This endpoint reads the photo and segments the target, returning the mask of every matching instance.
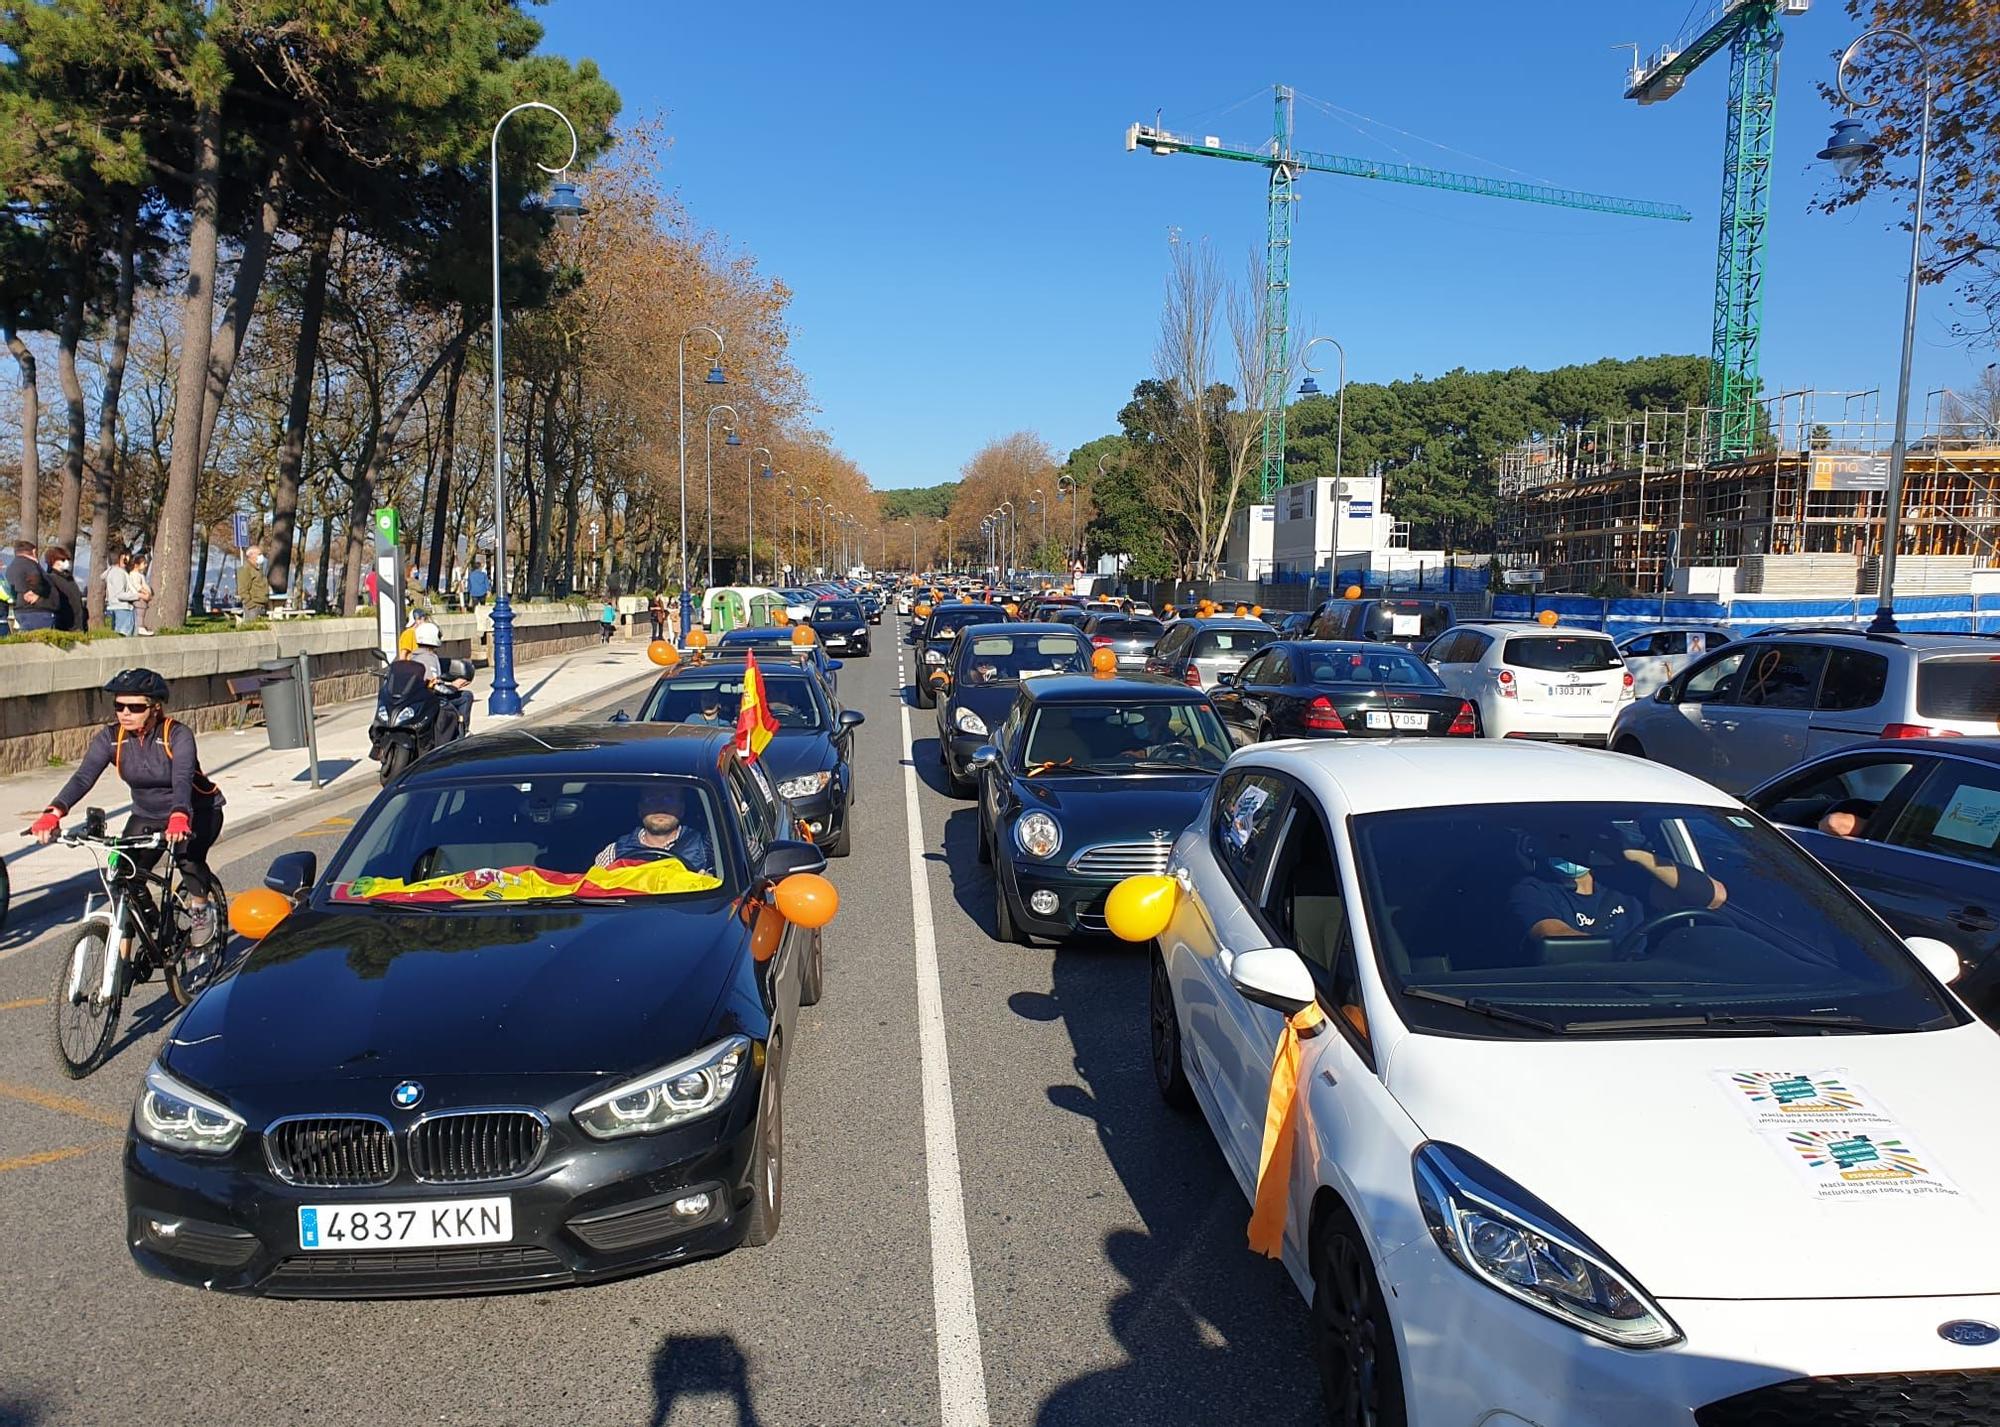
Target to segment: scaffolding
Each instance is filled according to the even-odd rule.
[[[1668,592],[1676,568],[1736,566],[1739,592],[1762,587],[1766,570],[1782,566],[1816,585],[1864,589],[1881,550],[1891,429],[1879,391],[1831,392],[1807,389],[1782,393],[1761,402],[1755,452],[1735,460],[1703,462],[1719,413],[1709,406],[1653,411],[1531,442],[1502,455],[1497,464],[1496,548],[1510,565],[1541,567],[1549,590]],[[1974,414],[1952,391],[1930,392],[1919,429],[1908,446],[1899,558],[1942,557],[1952,568],[2000,567],[2000,422]]]

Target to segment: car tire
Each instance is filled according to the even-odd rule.
[[[1344,1204],[1327,1212],[1314,1231],[1310,1255],[1315,1294],[1310,1316],[1311,1348],[1320,1372],[1325,1420],[1332,1427],[1408,1427],[1404,1388],[1393,1328],[1366,1245]]]
[[[1613,751],[1635,758],[1644,759],[1646,755],[1640,741],[1633,736],[1627,735],[1620,738],[1614,746]]]
[[[970,798],[977,792],[977,785],[973,780],[959,774],[953,766],[948,755],[942,751],[943,743],[942,738],[940,760],[944,770],[949,790],[954,797],[963,798]]]
[[[830,836],[823,848],[828,858],[846,858],[850,853],[852,811],[850,798],[843,803],[841,811],[840,828],[838,834]]]
[[[783,1203],[783,1045],[781,1041],[769,1064],[766,1082],[766,1100],[759,1118],[757,1131],[758,1139],[751,1166],[752,1193],[744,1244],[751,1247],[764,1247],[776,1237],[781,1224]]]
[[[977,818],[976,823],[976,861],[982,865],[991,865],[993,860],[991,845],[988,838],[983,818]]]
[[[1033,939],[1015,923],[1006,889],[997,876],[995,880],[996,924],[998,939],[1004,943],[1019,945],[1031,945]]]
[[[801,979],[800,1005],[806,1007],[817,1005],[822,998],[824,986],[824,928],[814,930],[811,948]]]
[[[934,691],[930,688],[925,679],[921,667],[917,674],[914,689],[917,707],[927,709],[934,708],[936,703]]]
[[[1254,742],[1259,743],[1272,741],[1276,736],[1272,726],[1267,722],[1263,722],[1258,726]]]
[[[1150,1056],[1156,1086],[1164,1102],[1174,1110],[1186,1112],[1194,1107],[1195,1099],[1187,1076],[1178,1017],[1163,953],[1155,942],[1149,950],[1151,966],[1149,981]]]

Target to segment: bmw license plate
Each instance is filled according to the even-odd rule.
[[[385,1248],[418,1248],[510,1242],[512,1235],[511,1200],[506,1196],[487,1198],[307,1206],[297,1209],[300,1247],[304,1250],[351,1251]]]
[[[1366,715],[1366,726],[1372,729],[1391,729],[1405,731],[1423,731],[1429,728],[1429,715],[1421,712],[1406,712],[1368,711]]]

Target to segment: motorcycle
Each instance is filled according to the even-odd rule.
[[[385,786],[431,749],[462,738],[468,731],[447,689],[432,686],[425,666],[413,660],[388,661],[378,672],[381,686],[370,728],[370,757],[380,763],[380,781]],[[472,678],[472,667],[467,660],[442,659],[442,682]]]

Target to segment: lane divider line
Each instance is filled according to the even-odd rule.
[[[73,1146],[52,1150],[32,1153],[0,1161],[0,1174],[63,1161],[87,1154],[94,1150],[111,1147],[114,1142],[99,1142],[98,1144]]]
[[[124,1130],[130,1121],[128,1115],[107,1110],[83,1100],[11,1082],[0,1081],[0,1097],[59,1113],[71,1115],[116,1129]]]
[[[932,1282],[942,1427],[989,1427],[989,1413],[965,1215],[933,912],[929,892],[908,702],[902,698],[902,667],[899,655],[897,695],[900,715],[918,998],[918,1017],[932,1266]]]
[[[0,1012],[46,1006],[50,1003],[50,997],[31,997],[0,1002]]]

